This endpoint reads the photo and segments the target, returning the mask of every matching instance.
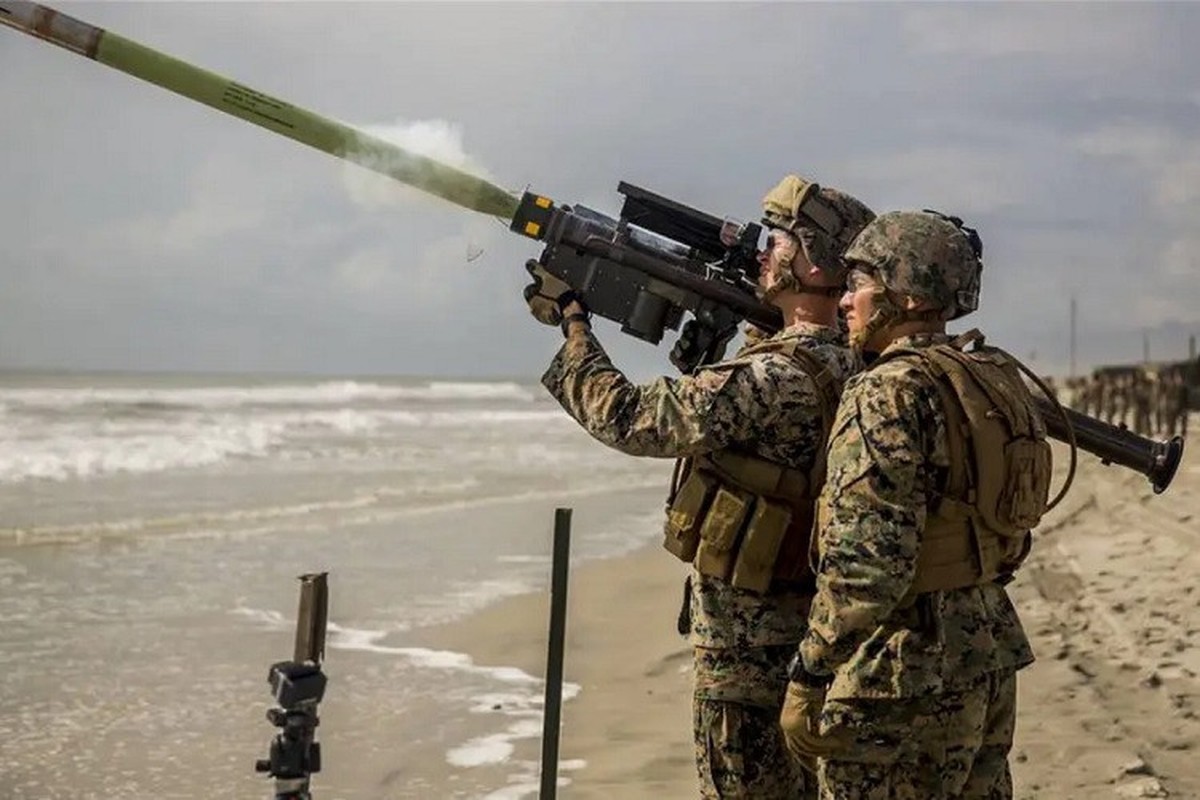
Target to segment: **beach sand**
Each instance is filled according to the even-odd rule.
[[[1021,673],[1018,730],[1012,760],[1017,798],[1171,797],[1200,799],[1200,771],[1194,750],[1200,746],[1200,719],[1196,718],[1200,676],[1200,469],[1187,457],[1170,491],[1155,497],[1143,477],[1081,454],[1079,474],[1067,499],[1042,522],[1032,556],[1011,589],[1037,653],[1038,663]],[[690,650],[674,629],[686,567],[655,546],[625,557],[583,565],[571,574],[565,675],[581,691],[564,706],[561,746],[563,798],[638,798],[695,797],[690,717]],[[544,676],[549,598],[538,594],[514,597],[457,623],[423,631],[422,644],[469,653],[480,664],[510,665]],[[517,743],[512,760],[537,763],[540,743],[534,737]],[[1065,450],[1055,454],[1061,472]]]

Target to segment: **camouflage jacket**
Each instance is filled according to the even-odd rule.
[[[818,503],[818,588],[809,614],[809,630],[800,648],[806,669],[817,675],[832,675],[829,698],[895,698],[954,690],[991,671],[1024,667],[1034,658],[1015,610],[1003,587],[994,583],[922,595],[916,605],[899,606],[913,581],[923,527],[945,478],[948,463],[945,417],[935,387],[910,358],[891,359],[854,377],[845,388],[830,439],[827,480]],[[892,346],[923,347],[949,340],[944,334],[903,337]]]
[[[819,407],[815,385],[803,370],[782,353],[768,351],[736,356],[679,378],[661,377],[646,385],[634,385],[613,365],[592,333],[572,333],[541,380],[554,397],[598,441],[630,455],[670,458],[695,456],[730,448],[802,470],[810,469],[819,447]],[[802,635],[808,598],[788,593],[759,594],[735,588],[718,579],[693,574],[691,603],[693,644],[706,647],[737,647],[798,643]],[[837,331],[817,325],[797,324],[769,338],[769,342],[795,339],[819,358],[840,381],[856,371],[857,362]]]

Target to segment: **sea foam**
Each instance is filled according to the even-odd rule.
[[[137,406],[223,408],[257,405],[337,405],[359,401],[422,400],[482,400],[499,399],[531,401],[537,397],[531,388],[512,382],[465,382],[434,381],[421,385],[398,385],[352,381],[329,381],[309,384],[276,384],[260,386],[215,386],[188,388],[114,387],[58,388],[49,387],[0,388],[0,405],[17,408],[64,409],[103,404]]]

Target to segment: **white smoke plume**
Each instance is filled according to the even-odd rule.
[[[410,121],[399,119],[392,123],[357,125],[358,130],[395,145],[406,151],[424,156],[467,173],[490,180],[488,172],[481,163],[466,152],[463,143],[464,136],[461,125],[439,119]],[[429,194],[406,185],[399,181],[347,163],[343,173],[345,186],[353,201],[369,209],[378,209],[416,202],[421,203],[442,202]]]

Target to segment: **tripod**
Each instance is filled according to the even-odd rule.
[[[266,773],[275,779],[274,800],[311,800],[309,782],[310,774],[321,771],[320,746],[315,740],[315,730],[319,723],[317,707],[322,698],[327,680],[320,665],[324,650],[328,595],[326,573],[302,575],[294,660],[274,663],[269,670],[268,681],[277,706],[268,710],[266,715],[269,722],[279,730],[270,745],[268,758],[258,760],[255,765],[256,772]]]

